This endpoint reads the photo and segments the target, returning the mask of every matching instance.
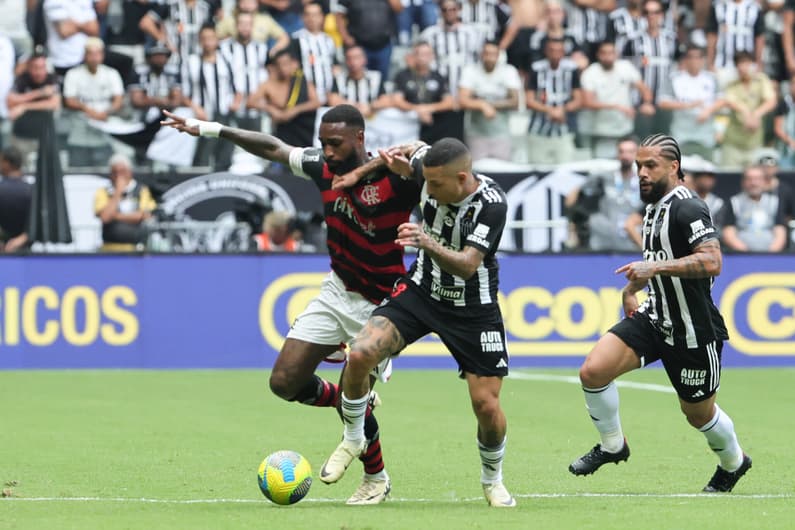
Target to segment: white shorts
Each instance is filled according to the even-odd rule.
[[[332,270],[322,282],[319,295],[311,301],[304,311],[295,319],[286,337],[315,344],[338,346],[342,349],[342,344],[349,344],[365,325],[372,312],[377,306],[358,293],[348,291],[340,278]],[[388,357],[372,373],[385,382],[391,374],[391,361]],[[342,352],[336,352],[327,360],[340,362],[343,358]]]

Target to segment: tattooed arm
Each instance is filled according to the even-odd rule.
[[[718,240],[710,239],[697,246],[690,255],[681,258],[656,262],[648,261],[638,261],[627,264],[616,270],[617,274],[624,273],[626,278],[631,282],[636,282],[648,280],[657,275],[693,279],[714,277],[720,274],[722,267],[722,256]]]
[[[473,276],[484,259],[485,252],[473,246],[466,246],[460,251],[445,247],[427,234],[420,225],[413,223],[402,223],[398,229],[398,237],[396,242],[403,247],[410,246],[423,250],[446,272],[466,280]]]

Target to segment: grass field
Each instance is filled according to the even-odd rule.
[[[592,447],[598,439],[586,414],[579,386],[562,380],[576,371],[514,371],[517,377],[505,380],[503,401],[510,427],[505,482],[520,502],[516,510],[489,510],[480,492],[478,455],[474,441],[475,425],[463,383],[450,371],[400,371],[399,363],[393,381],[379,388],[385,404],[378,411],[386,461],[393,483],[393,499],[376,507],[348,507],[343,504],[361,479],[358,462],[340,483],[329,487],[316,480],[307,498],[297,505],[281,508],[266,501],[256,486],[256,468],[267,453],[288,447],[307,456],[315,471],[338,442],[342,427],[331,409],[318,409],[277,401],[267,390],[267,373],[252,371],[197,371],[163,372],[119,371],[0,372],[0,481],[11,497],[0,500],[0,529],[11,528],[143,528],[372,529],[501,528],[612,529],[760,529],[795,528],[795,466],[792,449],[795,369],[725,370],[719,403],[733,418],[744,449],[754,458],[754,466],[731,495],[699,495],[717,461],[701,435],[686,425],[673,394],[660,391],[667,381],[662,370],[637,371],[624,379],[649,385],[621,389],[622,419],[633,454],[628,463],[604,468],[592,477],[574,477],[565,470],[571,460]]]

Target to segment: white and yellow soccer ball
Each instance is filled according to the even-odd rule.
[[[271,454],[264,459],[258,468],[258,482],[260,489],[266,498],[279,505],[289,505],[297,503],[306,496],[312,484],[311,467],[306,458],[294,451],[282,450]]]

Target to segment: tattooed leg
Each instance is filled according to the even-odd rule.
[[[405,341],[391,321],[384,316],[375,316],[370,318],[365,326],[351,343],[347,366],[343,375],[343,392],[350,399],[362,398],[370,391],[369,376],[370,371],[390,355],[399,352],[405,345]]]

